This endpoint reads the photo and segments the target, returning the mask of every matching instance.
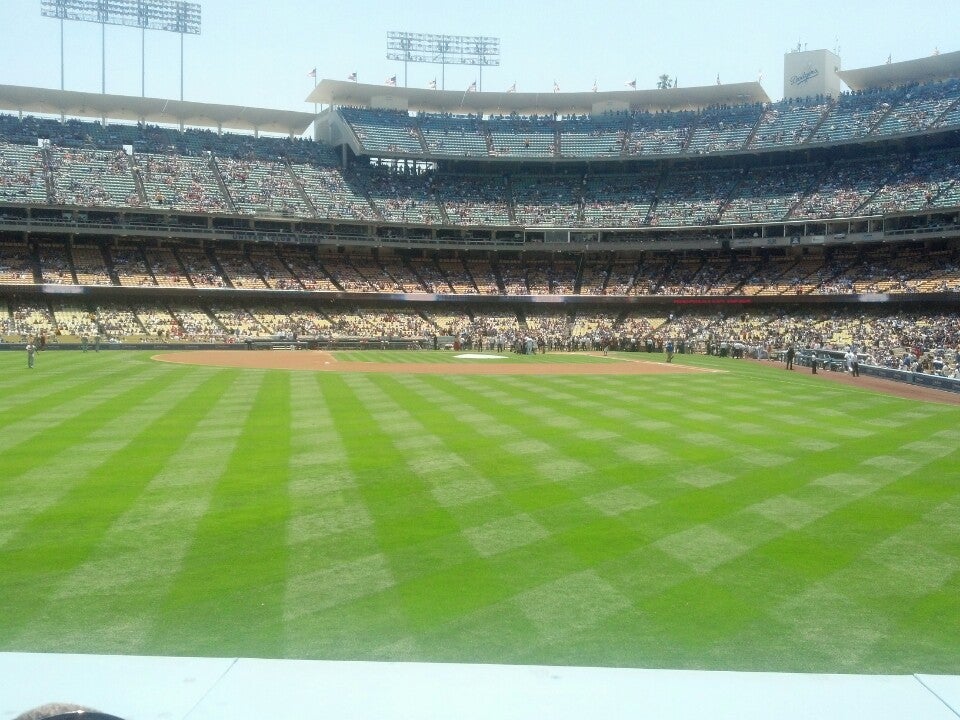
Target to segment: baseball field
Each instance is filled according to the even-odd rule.
[[[960,673],[960,405],[902,398],[766,363],[683,355],[667,368],[642,355],[555,355],[478,360],[443,352],[294,353],[302,367],[271,351],[230,353],[272,367],[231,367],[214,356],[154,358],[150,352],[42,352],[29,370],[24,352],[0,352],[0,650],[289,658],[400,660],[871,673]]]

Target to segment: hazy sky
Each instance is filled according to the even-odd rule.
[[[624,90],[626,82],[636,79],[638,89],[652,88],[664,72],[686,87],[724,82],[753,81],[762,73],[764,87],[773,100],[782,97],[782,54],[800,43],[810,49],[838,49],[845,69],[881,64],[891,55],[894,62],[959,50],[960,0],[937,0],[920,4],[888,0],[725,1],[701,0],[554,0],[408,1],[403,3],[366,0],[267,0],[258,4],[241,0],[202,0],[202,34],[185,38],[185,100],[310,111],[304,100],[314,85],[307,73],[316,66],[318,78],[344,79],[356,71],[361,82],[381,83],[394,73],[403,85],[403,64],[385,59],[387,30],[464,35],[488,35],[501,38],[501,66],[483,70],[483,89],[503,91],[515,81],[519,91],[550,92],[555,80],[563,91],[587,91],[596,82],[600,90]],[[0,0],[0,84],[58,88],[60,84],[60,22],[40,16],[40,0]],[[65,89],[97,92],[101,89],[101,33],[99,25],[71,21],[65,24]],[[112,94],[141,95],[140,30],[108,26],[106,33],[106,91]],[[180,90],[179,35],[149,31],[146,36],[146,96],[178,98]],[[475,67],[447,66],[446,89],[465,88],[478,76]],[[423,87],[442,74],[438,65],[409,65],[409,85]]]

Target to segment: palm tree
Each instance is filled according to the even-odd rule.
[[[669,75],[663,73],[658,79],[656,87],[659,89],[668,89],[674,86]]]

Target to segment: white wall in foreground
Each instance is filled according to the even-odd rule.
[[[9,720],[24,710],[50,701],[75,702],[130,720],[258,720],[283,717],[330,720],[427,720],[431,719],[488,720],[615,718],[649,718],[659,720],[852,720],[956,720],[960,711],[960,676],[873,676],[721,672],[564,667],[353,662],[0,653],[0,720]]]

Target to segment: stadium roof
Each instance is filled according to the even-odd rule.
[[[64,115],[70,117],[103,118],[113,120],[199,127],[302,135],[315,117],[313,113],[288,111],[151,98],[134,97],[7,85],[0,85],[0,110],[38,114]]]
[[[894,87],[910,83],[939,81],[960,77],[960,51],[911,60],[858,69],[844,70],[838,72],[839,76],[850,89],[855,91],[864,89]]]
[[[306,97],[307,102],[327,104],[366,107],[406,107],[411,110],[480,114],[501,113],[537,114],[577,114],[594,112],[595,108],[607,104],[651,111],[697,109],[717,105],[736,105],[750,103],[769,103],[770,99],[759,82],[712,85],[701,87],[573,93],[467,92],[463,90],[439,90],[396,87],[325,79]]]

